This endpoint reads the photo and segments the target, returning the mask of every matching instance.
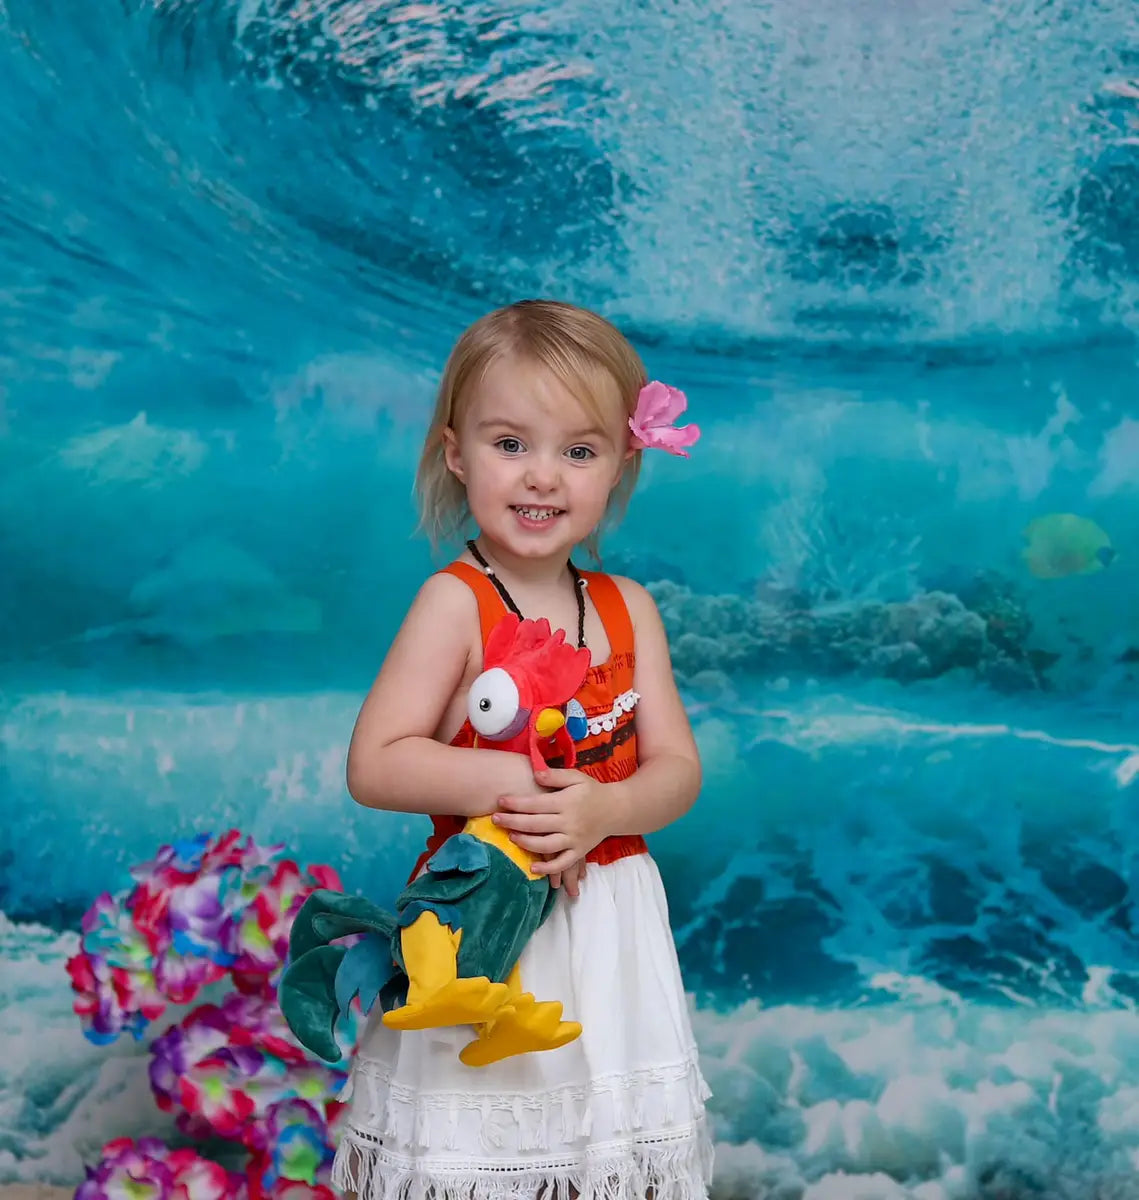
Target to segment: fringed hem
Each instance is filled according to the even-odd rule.
[[[344,1125],[401,1150],[422,1150],[426,1152],[483,1151],[497,1158],[564,1152],[585,1142],[607,1143],[651,1130],[689,1129],[703,1119],[704,1102],[710,1094],[693,1051],[685,1061],[599,1077],[584,1085],[566,1085],[533,1092],[420,1091],[394,1082],[386,1066],[368,1058],[358,1060],[342,1100],[351,1095],[351,1110]]]
[[[354,1194],[358,1200],[647,1200],[706,1200],[712,1176],[713,1149],[702,1120],[689,1128],[658,1135],[647,1133],[622,1142],[594,1145],[578,1153],[512,1163],[474,1159],[410,1158],[392,1153],[377,1142],[348,1129],[344,1134],[333,1167],[332,1184],[337,1190]]]

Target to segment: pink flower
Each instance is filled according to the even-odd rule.
[[[113,1042],[125,1028],[138,1038],[148,1022],[157,1018],[165,1010],[165,1001],[157,990],[153,975],[146,967],[129,970],[111,965],[104,957],[81,952],[67,961],[67,970],[76,996],[72,1007],[81,1020],[85,1036],[97,1045]]]
[[[227,1140],[241,1141],[247,1125],[256,1114],[257,1104],[252,1097],[232,1084],[226,1064],[212,1059],[206,1059],[195,1068],[193,1078],[187,1077],[180,1081],[179,1087],[181,1104],[190,1115],[207,1122],[218,1136]]]
[[[209,874],[223,867],[233,866],[247,872],[270,863],[284,848],[283,844],[262,847],[256,844],[251,836],[246,837],[245,842],[241,845],[241,833],[231,829],[206,851],[202,859],[200,870],[202,874]]]
[[[315,887],[330,890],[342,890],[343,886],[339,876],[333,867],[323,864],[315,864],[308,867],[308,874]]]
[[[312,879],[303,877],[296,863],[285,859],[276,865],[270,878],[259,880],[256,892],[238,918],[235,927],[233,941],[237,956],[235,967],[239,970],[275,974],[287,959],[289,933],[296,913],[312,890]]]
[[[129,1138],[119,1138],[107,1143],[103,1149],[101,1162],[94,1168],[87,1168],[87,1178],[76,1193],[77,1200],[245,1200],[247,1193],[246,1183],[239,1175],[201,1157],[191,1148],[172,1150],[157,1139],[143,1138],[136,1142]]]
[[[203,958],[183,957],[171,946],[155,959],[154,979],[158,992],[175,1004],[189,1004],[195,999],[202,988],[223,977],[225,973],[224,968]]]
[[[245,1180],[238,1174],[227,1171],[217,1163],[205,1159],[189,1148],[171,1152],[167,1162],[175,1172],[175,1179],[178,1189],[176,1195],[180,1198],[184,1195],[187,1200],[237,1200],[244,1197],[247,1191]]]
[[[269,1194],[270,1200],[337,1200],[336,1193],[323,1184],[312,1188],[306,1183],[280,1179]]]
[[[694,444],[700,436],[699,427],[695,424],[677,427],[673,423],[687,409],[687,400],[684,392],[653,380],[640,390],[635,412],[629,422],[634,449],[662,449],[676,456],[689,457],[685,449]]]

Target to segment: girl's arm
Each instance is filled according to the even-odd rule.
[[[494,812],[501,795],[535,788],[528,756],[495,750],[454,747],[437,742],[434,736],[464,676],[472,646],[472,626],[478,624],[477,601],[468,587],[455,577],[441,573],[430,576],[417,595],[364,702],[356,722],[348,752],[347,783],[350,794],[363,806],[413,813],[476,816]]]

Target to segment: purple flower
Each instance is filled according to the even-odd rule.
[[[158,1139],[142,1138],[136,1142],[129,1138],[121,1138],[105,1144],[99,1166],[87,1170],[87,1177],[76,1193],[76,1200],[232,1200],[245,1200],[246,1190],[244,1180],[215,1163],[201,1157],[192,1149],[172,1150]]]
[[[320,1113],[311,1105],[299,1099],[289,1099],[271,1106],[265,1118],[270,1163],[263,1180],[271,1188],[279,1179],[303,1182],[313,1186],[328,1180],[333,1151],[327,1127]]]
[[[192,1001],[201,988],[221,977],[223,971],[218,965],[203,958],[183,957],[176,947],[170,946],[156,957],[154,973],[155,983],[159,992],[175,1004],[184,1004]]]
[[[232,891],[233,878],[239,874],[235,869],[230,868],[217,875],[204,876],[174,891],[170,896],[169,921],[173,946],[179,953],[201,955],[222,966],[229,966],[235,959],[231,943],[232,917],[225,902]]]

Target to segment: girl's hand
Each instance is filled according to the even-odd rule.
[[[571,897],[576,898],[579,894],[579,885],[586,875],[587,864],[584,857],[564,871],[551,874],[549,880],[551,887],[556,888],[564,886],[566,893]]]
[[[604,786],[578,770],[548,769],[534,774],[535,781],[546,790],[535,795],[510,796],[502,797],[493,819],[496,824],[510,831],[511,841],[538,857],[531,868],[535,874],[564,874],[608,835]]]

